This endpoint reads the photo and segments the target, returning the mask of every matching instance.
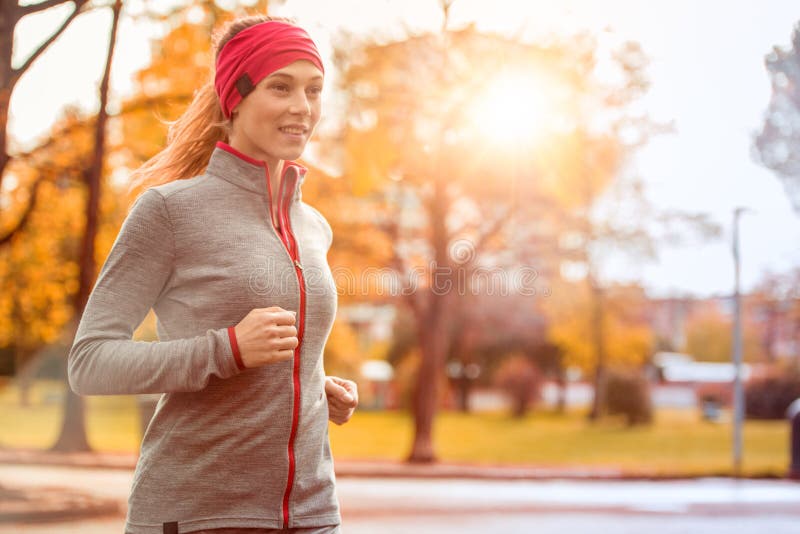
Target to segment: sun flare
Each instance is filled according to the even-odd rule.
[[[534,142],[546,132],[553,118],[554,104],[551,94],[552,89],[546,80],[532,72],[506,72],[497,76],[475,100],[471,112],[472,122],[478,133],[487,140],[501,144],[518,144],[522,145]]]

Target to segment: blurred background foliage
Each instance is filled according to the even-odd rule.
[[[649,392],[655,352],[684,352],[709,363],[730,361],[732,321],[728,299],[651,299],[640,285],[611,281],[603,274],[614,253],[635,262],[654,261],[659,243],[687,238],[718,239],[720,230],[702,213],[661,213],[648,203],[630,159],[651,137],[671,130],[643,115],[636,104],[649,87],[647,55],[636,42],[624,42],[611,51],[600,47],[597,36],[584,33],[536,43],[476,30],[476,26],[447,27],[450,2],[444,1],[442,30],[392,39],[341,33],[334,38],[335,83],[328,87],[334,123],[319,131],[303,163],[310,168],[302,198],[327,216],[335,235],[328,258],[340,291],[339,314],[325,350],[325,371],[359,381],[363,405],[408,410],[409,460],[433,460],[434,417],[439,410],[476,411],[470,400],[495,392],[520,426],[543,424],[530,410],[556,409],[570,425],[576,424],[566,397],[570,384],[586,384],[590,393],[583,405],[591,421],[615,421],[620,414],[631,427],[657,422]],[[59,394],[51,382],[39,398],[36,378],[64,378],[64,362],[79,315],[80,242],[85,228],[86,174],[96,147],[96,116],[70,107],[53,124],[50,134],[27,152],[5,149],[0,228],[7,232],[0,247],[0,366],[7,376],[4,405],[36,410]],[[139,15],[166,29],[152,44],[149,63],[136,74],[132,95],[110,103],[94,258],[101,266],[138,191],[127,191],[127,175],[165,146],[168,120],[175,120],[211,74],[210,33],[225,21],[247,12],[267,12],[268,1],[244,7],[234,2],[190,2],[166,12],[146,10]],[[767,376],[789,376],[792,390],[800,360],[800,270],[764,275],[763,283],[744,299],[744,357]],[[41,424],[58,425],[58,420],[22,410],[9,425],[32,439],[0,435],[0,444],[45,446]],[[361,373],[369,360],[389,363],[393,374],[388,386]],[[111,415],[115,406],[130,416],[133,399],[91,400],[88,407]],[[157,340],[154,314],[137,329],[135,339]],[[99,417],[93,417],[88,431],[101,435]],[[776,388],[761,387],[752,397],[770,396]],[[88,2],[81,9],[108,9],[106,4]],[[445,280],[454,290],[439,292],[434,285]],[[785,431],[775,428],[770,439],[783,439]],[[556,401],[546,392],[555,385]]]

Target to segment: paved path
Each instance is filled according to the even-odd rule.
[[[555,533],[562,534],[596,532],[663,534],[705,532],[788,534],[800,532],[800,483],[778,480],[750,480],[710,479],[668,481],[492,480],[338,477],[338,491],[344,519],[343,534],[458,533]],[[16,487],[64,487],[102,497],[118,499],[123,510],[132,476],[130,470],[34,466],[0,465],[0,483]],[[30,525],[0,525],[0,533],[59,534],[71,533],[92,534],[121,532],[125,519],[121,516],[70,523]]]

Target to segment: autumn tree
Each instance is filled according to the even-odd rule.
[[[495,279],[496,287],[486,287],[482,293],[477,277],[475,287],[459,297],[460,305],[453,312],[450,334],[452,341],[446,360],[448,374],[455,390],[458,410],[469,411],[469,393],[474,384],[492,385],[491,378],[499,372],[500,367],[507,365],[507,369],[528,369],[520,362],[508,363],[504,360],[515,357],[525,359],[537,370],[535,378],[550,377],[561,383],[563,370],[560,350],[546,341],[547,319],[542,309],[542,301],[546,299],[546,295],[522,294],[503,290]],[[527,402],[517,404],[521,408],[520,415],[527,409]],[[498,383],[509,385],[513,383],[502,380]],[[504,274],[502,270],[495,270],[494,274]]]
[[[152,108],[188,102],[196,86],[191,85],[199,76],[175,76],[174,68],[194,65],[207,80],[209,68],[208,49],[211,25],[222,18],[243,14],[242,8],[223,9],[211,1],[180,7],[161,15],[145,10],[141,16],[180,27],[194,8],[205,9],[209,15],[199,27],[196,23],[194,40],[189,42],[180,34],[165,44],[182,53],[170,56],[171,50],[161,48],[162,74],[172,68],[171,79],[180,85],[179,92],[152,94],[152,82],[136,96],[121,105],[121,110],[114,116],[109,115],[107,105],[110,73],[116,29],[121,13],[122,1],[107,4],[96,4],[92,7],[111,7],[112,21],[106,66],[99,90],[100,109],[96,116],[70,110],[53,128],[49,137],[28,153],[19,153],[8,159],[6,169],[14,172],[5,203],[10,220],[17,221],[5,237],[10,248],[0,259],[3,285],[9,286],[0,299],[0,311],[9,321],[3,321],[0,338],[16,350],[18,367],[28,370],[20,377],[23,393],[26,381],[35,371],[35,367],[25,365],[43,344],[52,342],[71,317],[75,323],[80,316],[95,278],[98,264],[103,262],[121,222],[128,198],[120,184],[120,176],[151,155],[130,140],[150,140],[149,148],[163,145],[164,125]],[[61,434],[54,448],[61,450],[88,450],[83,419],[83,402],[68,387]],[[67,2],[44,2],[30,6],[22,6],[8,18],[15,6],[3,4],[3,23],[20,20],[19,14],[32,13]],[[58,35],[53,35],[10,77],[12,84]],[[37,194],[43,199],[53,199],[47,205],[49,214],[39,213],[35,199]],[[70,223],[59,225],[57,232],[38,222],[44,220],[56,224],[62,213]],[[73,2],[78,7],[57,33],[61,32],[87,2]],[[262,0],[253,8],[266,10],[267,2]],[[64,312],[67,302],[75,309],[72,314]],[[106,141],[107,130],[111,131],[111,142]],[[144,134],[148,125],[153,135]],[[105,194],[102,189],[110,185],[110,190]]]
[[[96,186],[90,194],[91,202],[85,203],[85,184],[99,182],[104,150],[104,109],[95,119],[88,119],[77,111],[68,111],[63,119],[54,125],[51,136],[29,152],[16,154],[4,160],[7,182],[6,211],[16,217],[16,222],[3,238],[9,250],[3,259],[6,271],[2,284],[9,285],[6,302],[11,303],[1,311],[17,329],[6,342],[16,348],[21,389],[24,398],[27,383],[35,371],[35,365],[27,369],[25,365],[37,349],[63,335],[63,328],[82,308],[81,291],[88,291],[80,280],[94,270],[94,232],[88,249],[84,238],[83,254],[79,261],[74,261],[81,247],[76,240],[77,226],[86,221],[75,213],[97,218],[100,191]],[[54,448],[61,450],[88,450],[83,420],[82,401],[67,388],[63,431]],[[8,80],[12,87],[28,67],[55,39],[78,13],[84,2],[75,2],[76,9],[53,35],[31,55],[22,67],[14,69]],[[108,50],[106,70],[99,92],[103,108],[107,94],[113,43]],[[112,43],[122,2],[118,1],[112,7]],[[65,2],[41,2],[24,11],[33,13]],[[47,210],[36,209],[38,196],[48,200]],[[10,10],[12,4],[5,4],[3,9]],[[64,308],[68,305],[74,310],[70,313]],[[12,15],[14,26],[19,19]],[[48,279],[41,278],[42,273],[47,273]]]
[[[512,401],[512,416],[518,419],[524,417],[530,405],[539,400],[541,395],[541,384],[540,371],[530,358],[522,354],[516,353],[505,359],[497,371],[495,377],[496,384],[509,395]]]
[[[30,212],[27,225],[15,234],[0,251],[0,345],[11,348],[14,354],[15,369],[22,405],[26,404],[28,388],[42,361],[37,356],[45,345],[56,342],[74,314],[73,301],[78,285],[78,265],[75,260],[79,246],[77,237],[81,229],[81,218],[74,216],[82,211],[84,202],[81,173],[91,148],[91,130],[77,111],[70,111],[54,125],[50,142],[27,154],[18,154],[8,167],[8,186],[9,213],[26,209],[31,184],[40,179],[39,193],[42,203]]]
[[[800,362],[800,267],[783,273],[764,273],[756,286],[744,300],[746,327],[745,332],[747,332],[747,323],[754,323],[759,329],[760,356],[759,360],[772,364],[782,359],[795,357],[796,362]]]
[[[640,367],[647,361],[653,347],[653,339],[647,314],[648,302],[643,289],[634,284],[605,284],[602,289],[602,309],[598,311],[595,290],[586,278],[579,281],[562,280],[553,287],[553,297],[543,304],[548,321],[548,339],[564,351],[563,365],[580,370],[585,376],[596,377],[598,364],[605,365],[604,374],[609,366],[633,369]],[[596,328],[600,328],[605,361],[598,361]],[[598,313],[603,324],[597,325]],[[595,397],[599,402],[603,399]]]
[[[118,25],[122,9],[122,0],[116,0],[112,6],[112,19],[106,63],[99,89],[99,111],[94,120],[94,133],[92,151],[88,164],[83,170],[83,177],[86,188],[86,198],[83,235],[81,242],[80,257],[79,286],[75,301],[75,317],[81,316],[96,278],[98,263],[104,260],[97,258],[97,241],[99,222],[99,208],[102,191],[103,178],[107,176],[105,167],[107,126],[109,119],[107,107],[110,75]],[[86,450],[90,448],[86,439],[83,403],[83,399],[67,387],[61,431],[53,449],[61,451]],[[189,45],[178,49],[186,55],[193,55],[191,65],[203,64],[197,58],[202,54],[203,46],[197,46],[179,39],[182,45]],[[143,107],[141,102],[133,101],[124,106],[122,115],[129,114]],[[221,10],[211,1],[200,4],[211,12],[210,20],[216,20],[216,16]],[[125,160],[123,151],[117,149],[115,163],[121,167]],[[177,77],[174,71],[170,75],[184,84],[191,83],[185,76]],[[180,60],[186,57],[177,57],[179,67],[184,66]],[[206,33],[203,44],[207,48],[208,38]],[[171,13],[186,13],[179,8]]]
[[[3,189],[3,180],[6,175],[6,170],[13,157],[9,148],[8,113],[12,94],[18,82],[35,61],[47,50],[66,29],[74,19],[88,8],[89,0],[46,0],[36,3],[23,4],[15,0],[6,0],[0,4],[0,193]],[[31,52],[18,67],[11,64],[14,51],[14,34],[19,21],[25,17],[54,7],[68,4],[72,5],[73,10],[50,35],[43,36],[43,42]],[[7,244],[15,233],[25,226],[35,205],[39,189],[43,179],[33,181],[26,197],[25,207],[17,219],[9,225],[3,219],[3,203],[0,201],[0,221],[3,227],[0,237],[0,246]]]
[[[542,46],[499,35],[481,33],[471,26],[456,31],[446,26],[450,2],[443,2],[445,20],[442,30],[386,43],[343,41],[336,57],[342,74],[340,86],[347,96],[346,122],[337,141],[344,147],[344,169],[355,193],[370,201],[389,245],[390,265],[408,290],[400,300],[413,311],[421,356],[413,404],[415,431],[409,461],[426,462],[436,460],[431,437],[442,367],[453,342],[453,323],[466,299],[455,289],[461,279],[474,280],[476,270],[499,267],[509,277],[517,266],[534,267],[541,288],[559,272],[558,244],[562,229],[583,225],[596,201],[620,172],[629,148],[620,136],[623,125],[637,133],[640,125],[634,120],[624,121],[627,106],[641,94],[641,55],[635,45],[624,45],[614,63],[621,74],[619,83],[606,86],[594,75],[598,60],[594,39],[586,35]]]
[[[686,324],[686,342],[682,350],[700,361],[730,362],[733,347],[731,335],[733,318],[728,314],[723,313],[715,306],[707,304],[698,307],[690,316]],[[760,351],[757,327],[750,316],[746,313],[743,329],[743,357],[745,361],[753,362],[757,361]]]
[[[776,173],[782,182],[795,211],[800,214],[800,83],[800,24],[792,32],[791,45],[787,50],[776,46],[765,58],[765,66],[771,80],[772,92],[761,130],[755,138],[754,153],[761,163]]]
[[[112,18],[104,70],[99,89],[99,110],[95,119],[91,154],[88,164],[83,170],[82,176],[86,187],[86,200],[84,208],[84,226],[79,257],[79,283],[75,303],[76,316],[81,316],[96,278],[96,241],[98,226],[102,179],[106,152],[106,126],[108,119],[107,103],[109,91],[110,75],[122,5],[122,0],[116,0],[111,8]],[[60,451],[90,450],[86,437],[85,424],[85,415],[82,398],[67,386],[61,432],[52,449]]]

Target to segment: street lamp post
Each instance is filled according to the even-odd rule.
[[[733,437],[733,461],[734,475],[738,477],[741,475],[742,454],[742,431],[744,416],[744,394],[742,380],[742,343],[741,320],[740,287],[740,264],[739,241],[739,218],[746,209],[741,206],[734,209],[733,226],[733,253],[735,270],[734,293],[734,321],[733,344],[733,361],[735,369],[734,376],[734,414]]]

